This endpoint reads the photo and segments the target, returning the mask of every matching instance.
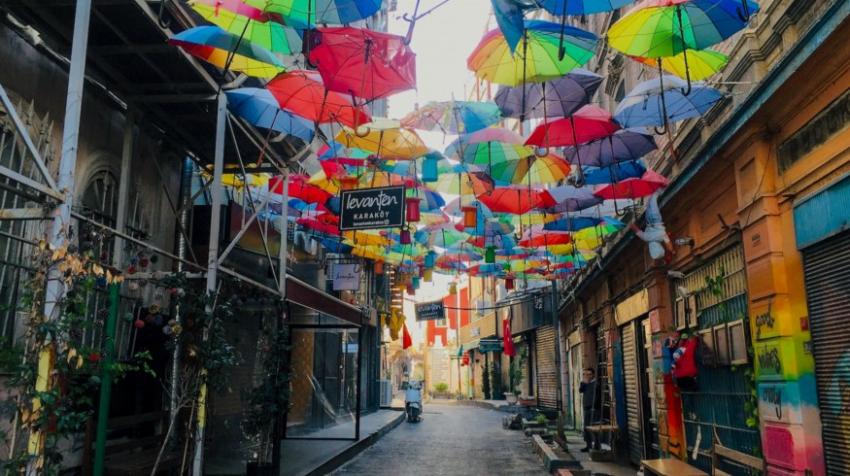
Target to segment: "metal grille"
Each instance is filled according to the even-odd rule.
[[[847,435],[850,427],[850,349],[847,345],[847,318],[850,314],[850,258],[850,233],[845,232],[805,249],[803,253],[806,287],[817,385],[822,425],[824,453],[828,475],[850,475],[850,439]]]
[[[551,326],[541,326],[536,331],[536,344],[535,346],[537,358],[537,368],[538,406],[546,408],[558,409],[558,395],[557,374],[558,370],[555,360],[555,329]]]
[[[622,327],[622,337],[624,368],[624,374],[626,403],[626,423],[628,435],[629,455],[631,462],[637,465],[642,458],[643,446],[641,431],[641,418],[639,406],[638,370],[637,366],[638,362],[634,321]]]

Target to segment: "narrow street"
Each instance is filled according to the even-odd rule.
[[[447,403],[430,403],[425,405],[425,412],[420,423],[403,423],[334,474],[349,475],[544,475],[541,462],[534,454],[528,441],[521,432],[502,429],[501,420],[505,413],[466,405]]]

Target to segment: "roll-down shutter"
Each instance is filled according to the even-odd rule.
[[[558,409],[558,392],[555,337],[555,329],[551,326],[541,326],[536,331],[536,340],[535,342],[537,373],[538,406],[553,409]]]
[[[850,475],[850,436],[845,429],[850,428],[850,407],[847,396],[850,385],[850,348],[847,343],[847,326],[850,313],[850,237],[850,232],[845,232],[803,250],[806,289],[808,300],[809,317],[822,426],[824,454],[828,475]]]
[[[625,398],[629,453],[630,462],[638,466],[642,457],[642,448],[643,448],[639,409],[638,368],[637,349],[634,322],[630,322],[622,328],[622,338],[624,367]]]

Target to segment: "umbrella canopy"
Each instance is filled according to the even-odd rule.
[[[537,3],[550,14],[558,16],[581,16],[591,14],[607,12],[619,9],[629,4],[633,0],[537,0]]]
[[[300,199],[308,203],[313,203],[324,204],[332,195],[326,191],[316,186],[307,183],[307,178],[302,176],[290,176],[290,181],[288,189],[289,197]],[[281,176],[275,176],[269,181],[268,190],[272,193],[279,194],[283,194],[283,180]]]
[[[586,167],[584,170],[585,185],[595,185],[615,183],[625,179],[642,177],[646,170],[645,166],[638,160],[617,163],[606,167]]]
[[[323,222],[314,218],[300,218],[296,220],[297,224],[311,230],[325,234],[335,236],[339,236],[339,230],[338,225]]]
[[[524,214],[536,208],[543,208],[555,205],[555,203],[550,195],[544,190],[532,188],[525,186],[509,186],[507,187],[497,187],[491,192],[478,197],[479,201],[485,205],[494,212],[501,213]]]
[[[569,117],[541,124],[535,129],[526,141],[526,145],[533,145],[541,147],[576,145],[600,139],[616,132],[621,127],[612,120],[611,113],[595,105],[585,105],[573,115]]]
[[[406,44],[404,37],[361,28],[343,27],[323,27],[312,32],[309,37],[312,43],[309,55],[310,63],[316,66],[329,90],[371,100],[414,88],[416,83],[415,55]]]
[[[493,164],[509,160],[516,160],[533,155],[533,150],[522,144],[522,137],[512,131],[499,128],[488,128],[472,133],[461,136],[450,144],[445,151],[447,156],[456,157],[466,163],[491,166]]]
[[[527,237],[519,241],[520,246],[529,247],[545,247],[551,245],[560,245],[572,243],[571,233],[554,231],[537,231],[537,234],[532,230],[530,230]]]
[[[292,55],[301,51],[302,47],[302,38],[296,30],[286,27],[275,21],[269,19],[269,15],[238,0],[192,0],[187,4],[206,20],[233,34],[241,36],[243,41],[248,41],[253,44],[261,46],[272,52],[287,55]]]
[[[609,45],[627,55],[648,58],[672,57],[688,49],[702,50],[724,40],[743,28],[748,22],[741,14],[742,1],[751,13],[758,11],[758,3],[747,0],[647,0],[638,5],[635,9],[614,23],[609,29],[607,35]]]
[[[239,37],[216,26],[200,26],[185,30],[169,39],[169,43],[176,45],[188,53],[220,68],[243,73],[249,76],[268,78],[274,77],[284,69],[283,65],[269,50],[248,41],[241,41]]]
[[[464,134],[474,132],[488,127],[498,122],[501,118],[499,107],[493,102],[458,101],[452,100],[450,101],[431,102],[411,112],[401,120],[401,124],[406,127],[434,131],[439,131],[445,134]]]
[[[311,123],[306,120],[281,109],[276,99],[268,90],[259,88],[239,88],[226,92],[229,109],[236,115],[243,118],[254,126],[273,130],[277,132],[288,134],[299,138],[306,142],[310,142],[315,134]]]
[[[449,166],[441,166],[439,169],[439,175],[437,181],[427,183],[426,186],[431,189],[449,194],[464,195],[478,195],[492,191],[495,186],[493,180],[488,174],[470,169],[466,164],[453,164]]]
[[[432,248],[434,246],[438,246],[443,248],[447,248],[469,238],[469,234],[457,230],[450,226],[441,226],[431,230],[424,229],[416,231],[414,238],[416,242],[428,248]]]
[[[648,196],[659,189],[667,186],[669,181],[664,177],[651,170],[647,170],[642,177],[626,179],[618,183],[609,185],[596,191],[595,195],[601,198],[607,199],[638,198]]]
[[[383,0],[242,0],[246,4],[281,15],[287,24],[300,29],[306,29],[315,24],[331,24],[338,25],[352,23],[374,15],[381,7]]]
[[[574,217],[566,216],[555,221],[550,222],[543,225],[543,229],[547,231],[570,231],[572,232],[595,226],[603,223],[603,219],[599,218],[583,217]]]
[[[267,88],[277,100],[281,108],[317,123],[328,123],[336,122],[352,128],[371,121],[370,116],[364,111],[354,105],[349,97],[339,93],[327,90],[318,72],[305,70],[296,70],[279,75],[267,84]]]
[[[548,154],[542,157],[534,155],[516,160],[504,161],[493,165],[489,171],[494,180],[515,184],[534,184],[555,183],[566,178],[570,172],[570,164],[562,158],[552,154]]]
[[[566,185],[550,189],[547,191],[555,205],[550,207],[549,211],[554,212],[570,212],[585,209],[600,203],[603,199],[593,194],[589,187],[585,187],[577,188],[570,185]]]
[[[715,89],[698,83],[693,85],[688,94],[686,82],[674,76],[664,75],[664,76],[640,83],[620,102],[615,113],[615,118],[623,127],[658,126],[700,116],[709,110],[712,106],[723,98],[722,94]]]
[[[568,146],[563,149],[565,159],[573,164],[579,163],[592,166],[603,167],[622,161],[634,160],[644,156],[657,148],[654,139],[651,135],[631,130],[619,130],[612,134],[600,139],[575,146]]]
[[[479,78],[495,83],[510,86],[516,86],[528,81],[544,81],[558,78],[574,69],[587,63],[594,54],[597,38],[593,34],[577,28],[539,20],[525,20],[525,28],[515,56],[500,30],[496,29],[487,32],[467,60],[467,66]],[[565,53],[563,59],[559,59],[560,36],[563,31]]]
[[[495,101],[505,117],[522,118],[547,118],[564,117],[574,113],[589,102],[598,88],[602,81],[602,77],[584,69],[577,68],[561,78],[539,83],[524,84],[516,87],[500,87],[495,97]]]
[[[464,231],[469,234],[475,236],[485,236],[490,237],[509,234],[513,232],[514,228],[511,224],[495,220],[485,220],[479,223],[476,227],[464,228],[462,223],[455,224],[455,228],[460,231]]]
[[[379,158],[397,160],[412,160],[429,153],[429,149],[414,130],[405,128],[392,127],[387,129],[371,127],[360,127],[358,131],[347,129],[342,129],[335,139],[346,147],[353,147],[369,151]],[[368,132],[360,134],[364,128]]]
[[[696,81],[704,80],[717,73],[728,63],[728,56],[712,50],[690,50],[690,49],[671,57],[661,58],[656,59],[641,57],[631,57],[632,59],[649,66],[657,67],[659,62],[663,70],[680,78],[689,78]]]
[[[502,33],[512,52],[514,52],[522,37],[524,26],[524,15],[526,11],[538,8],[537,0],[491,0],[492,9],[499,28]]]

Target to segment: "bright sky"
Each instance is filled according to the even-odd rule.
[[[463,100],[475,85],[474,75],[466,68],[466,60],[486,31],[491,5],[489,0],[450,0],[417,22],[410,46],[417,55],[417,89],[393,95],[389,100],[389,116],[395,118],[400,118],[415,108],[416,104],[423,105],[428,102],[454,99]],[[415,296],[415,301],[424,302],[440,299],[448,293],[448,286],[453,277],[434,273],[432,283],[422,283]],[[407,34],[408,24],[401,17],[405,12],[411,17],[417,0],[398,0],[396,12],[390,12],[389,29],[391,33],[402,35]],[[404,310],[408,327],[416,346],[424,339],[425,324],[415,323],[414,306],[410,296],[406,296]],[[454,137],[446,137],[441,133],[418,132],[429,147],[442,151]],[[420,14],[438,4],[442,0],[420,0]]]

